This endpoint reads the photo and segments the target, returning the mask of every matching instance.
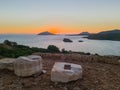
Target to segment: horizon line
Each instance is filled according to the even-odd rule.
[[[54,33],[48,30],[47,33],[48,32],[59,35],[70,34],[79,34],[83,32],[93,33],[97,33],[107,31],[112,31],[110,30],[103,30],[98,32],[94,32],[84,31],[77,33],[68,33],[70,32],[66,33]],[[34,33],[0,33],[0,35],[5,35],[9,34],[13,35],[11,34],[16,35],[19,34],[17,35],[24,34],[28,35],[33,34],[38,34],[43,32],[47,32],[46,31],[40,31],[42,32]],[[120,30],[120,29],[111,29],[114,30]]]

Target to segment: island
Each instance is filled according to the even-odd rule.
[[[83,40],[79,40],[78,42],[85,42]]]
[[[73,42],[73,41],[67,38],[64,38],[63,41],[66,42]]]
[[[90,39],[101,40],[107,40],[120,41],[120,30],[116,29],[115,30],[111,30],[105,31],[95,34],[91,34],[86,38]]]
[[[82,32],[78,34],[66,34],[66,36],[74,36],[85,35],[90,35],[90,33],[88,32]]]
[[[50,32],[46,31],[44,32],[42,32],[36,35],[56,35]]]
[[[90,35],[90,33],[88,32],[81,32],[81,33],[77,35]]]

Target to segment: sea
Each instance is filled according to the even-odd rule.
[[[73,51],[82,52],[88,53],[88,52],[92,54],[96,54],[96,53],[100,55],[109,55],[120,56],[120,41],[116,41],[104,40],[91,40],[86,38],[82,38],[87,36],[82,35],[84,36],[75,36],[59,35],[41,35],[25,34],[1,34],[0,37],[0,42],[1,44],[4,40],[8,40],[16,42],[21,45],[25,45],[31,47],[47,48],[49,45],[53,45],[57,46],[60,50],[64,48],[64,49],[69,51],[69,50]],[[64,42],[63,41],[64,38],[68,38],[72,40],[73,41],[72,43],[68,43]],[[79,42],[77,41],[81,40],[84,42]]]

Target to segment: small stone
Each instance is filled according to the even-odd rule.
[[[78,87],[76,87],[72,90],[80,90],[80,88]]]
[[[68,88],[67,87],[63,87],[63,90],[68,90]]]
[[[35,81],[32,85],[36,86],[37,84]]]
[[[98,81],[95,81],[95,83],[98,83]]]
[[[59,82],[55,82],[55,85],[59,84],[57,83]]]
[[[46,70],[42,70],[42,72],[44,75],[47,71]]]
[[[50,88],[53,88],[53,86],[50,86]]]

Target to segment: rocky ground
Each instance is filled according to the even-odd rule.
[[[36,77],[32,77],[34,76],[24,78],[16,76],[14,73],[14,72],[6,70],[0,70],[0,90],[120,90],[120,64],[118,61],[119,57],[115,57],[109,56],[110,57],[94,56],[88,56],[76,54],[70,54],[66,55],[60,54],[46,54],[36,53],[37,55],[41,55],[43,58],[43,67],[47,72]],[[70,82],[68,83],[57,83],[53,82],[50,80],[51,74],[51,70],[55,62],[68,62],[82,65],[83,69],[83,78],[79,80]]]

